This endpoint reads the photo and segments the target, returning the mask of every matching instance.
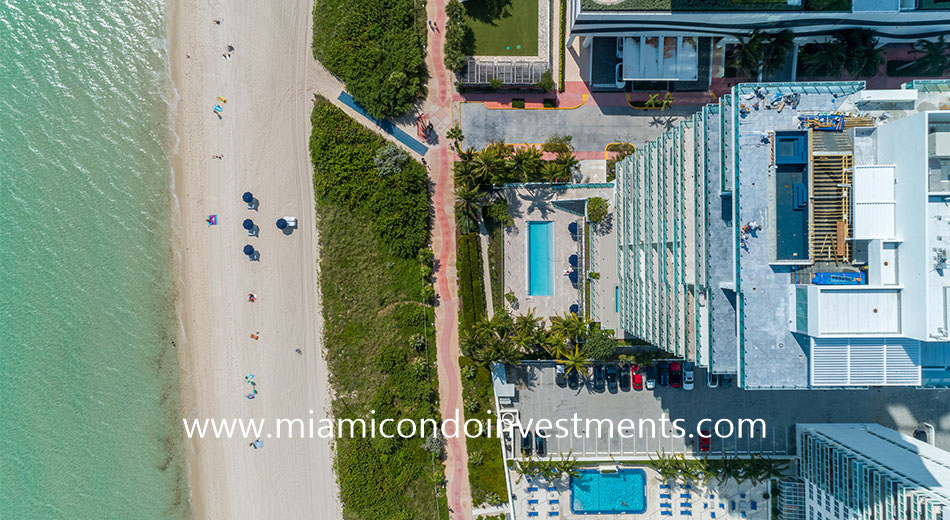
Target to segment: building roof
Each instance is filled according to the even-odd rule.
[[[873,165],[875,166],[855,166],[853,172],[853,183],[854,209],[853,224],[854,228],[853,239],[886,239],[895,238],[895,208],[896,204],[894,190],[895,166]]]
[[[853,451],[876,464],[887,472],[898,475],[914,485],[925,489],[950,505],[950,453],[893,430],[877,424],[841,424],[800,424],[796,427],[816,432]]]
[[[810,373],[811,385],[839,387],[846,386],[901,386],[921,384],[920,350],[920,341],[903,338],[811,338]]]
[[[623,42],[623,80],[649,80],[692,81],[697,80],[699,67],[698,56],[698,38],[694,37],[624,37]]]

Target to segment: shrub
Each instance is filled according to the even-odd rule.
[[[609,205],[607,201],[600,197],[593,197],[588,200],[587,208],[588,218],[589,222],[599,222],[605,218],[608,212]]]
[[[566,153],[572,151],[572,136],[568,135],[563,136],[555,134],[544,143],[542,147],[543,151],[555,153]]]
[[[401,171],[402,169],[409,160],[408,154],[393,143],[388,143],[379,149],[374,158],[374,164],[379,176],[384,178],[389,177]]]
[[[510,213],[508,204],[505,199],[499,199],[486,207],[486,217],[490,220],[501,225],[508,226],[514,225],[514,220]]]
[[[512,108],[520,109],[524,109],[525,107],[525,100],[523,99],[513,99],[512,102]]]
[[[459,0],[451,0],[446,6],[446,13],[447,17],[445,31],[444,56],[444,62],[447,68],[455,72],[460,72],[465,68],[467,60],[467,54],[465,48],[465,43],[471,33],[471,29],[464,23],[464,15],[465,9]]]
[[[489,83],[489,87],[488,87],[490,91],[495,91],[501,88],[503,84],[501,80],[497,78],[492,78]]]
[[[376,152],[387,145],[385,141],[348,117],[344,112],[323,98],[318,98],[312,117],[313,133],[310,144],[314,167],[314,187],[318,202],[330,202],[341,205],[351,211],[360,212],[372,218],[374,230],[393,254],[406,258],[415,258],[428,239],[428,220],[429,216],[427,174],[425,168],[417,161],[408,161],[401,170],[383,179],[374,173]]]
[[[458,237],[457,268],[459,288],[459,296],[461,301],[460,324],[460,331],[467,331],[481,318],[486,314],[479,237],[478,233],[469,233]]]
[[[375,0],[316,0],[313,11],[313,54],[327,69],[343,80],[349,93],[374,116],[380,118],[404,114],[412,110],[414,101],[423,94],[428,78],[423,47],[426,35],[422,21],[426,20],[423,2]]]
[[[547,70],[549,71],[544,72],[539,80],[536,84],[537,87],[545,91],[551,91],[554,87],[554,82],[552,78],[551,70]]]
[[[612,332],[607,329],[598,329],[592,331],[588,340],[584,347],[584,351],[592,358],[599,361],[606,361],[610,359],[616,351],[616,342],[614,341]]]
[[[565,88],[565,63],[566,45],[565,34],[568,23],[567,12],[567,0],[560,0],[560,12],[561,20],[559,24],[560,28],[560,40],[559,63],[559,79],[558,88],[559,92],[564,92]]]

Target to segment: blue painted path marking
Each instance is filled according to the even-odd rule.
[[[404,131],[388,120],[379,120],[368,113],[365,108],[358,104],[352,96],[344,91],[341,91],[338,100],[345,104],[376,124],[380,128],[417,153],[424,156],[427,153],[428,147],[420,142],[415,138]]]

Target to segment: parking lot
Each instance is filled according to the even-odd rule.
[[[560,420],[566,431],[542,423],[548,436],[547,452],[554,455],[570,453],[579,460],[643,460],[660,451],[700,455],[697,424],[706,419],[701,428],[713,432],[715,421],[726,420],[719,424],[722,438],[712,435],[709,447],[709,456],[761,454],[779,456],[794,453],[794,423],[875,422],[910,435],[922,422],[932,424],[936,431],[936,446],[950,450],[950,393],[909,388],[877,388],[865,390],[789,391],[751,391],[734,388],[706,388],[706,371],[697,368],[695,388],[691,391],[659,386],[654,390],[621,390],[596,392],[588,380],[575,390],[556,385],[554,362],[533,362],[507,368],[507,380],[516,386],[515,408],[523,425],[534,430],[539,419],[547,419],[553,424]],[[749,436],[750,422],[742,423],[742,438],[737,430],[728,436],[728,425],[738,428],[742,419],[761,419],[755,426],[755,436]],[[664,415],[671,421],[681,418],[686,435],[676,439],[672,425],[662,422]],[[605,421],[587,423],[587,419],[612,421],[615,427],[612,432]],[[625,432],[627,439],[620,435],[618,426],[634,426]],[[516,438],[511,456],[521,456]],[[656,431],[651,431],[650,420],[656,425]],[[622,418],[631,421],[620,425]]]

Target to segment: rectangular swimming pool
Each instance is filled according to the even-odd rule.
[[[643,514],[646,509],[646,496],[645,492],[646,482],[645,471],[638,469],[621,469],[614,473],[602,473],[596,470],[581,470],[579,476],[571,479],[571,489],[572,493],[571,504],[572,512],[576,514]]]
[[[528,295],[535,296],[549,296],[553,295],[554,258],[553,253],[554,247],[553,222],[528,222],[527,237],[527,263]]]

